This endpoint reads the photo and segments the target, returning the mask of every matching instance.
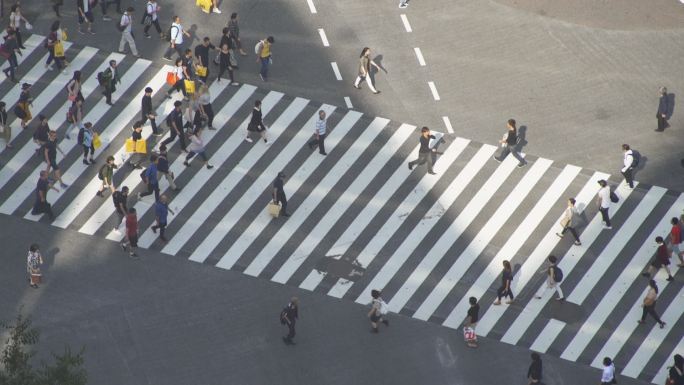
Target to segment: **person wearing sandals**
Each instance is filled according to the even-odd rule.
[[[643,307],[642,318],[638,322],[638,324],[644,324],[646,320],[646,316],[650,314],[656,321],[659,325],[661,329],[667,324],[661,320],[655,309],[656,302],[658,294],[658,287],[654,279],[649,280],[649,287],[646,295],[641,306]]]
[[[576,201],[573,197],[568,199],[567,207],[560,222],[562,229],[561,233],[555,233],[558,237],[562,238],[568,229],[575,239],[574,245],[580,246],[581,244],[579,237],[575,229],[576,223],[576,218],[578,214],[575,207]]]
[[[368,314],[369,319],[370,317],[372,329],[371,332],[374,333],[379,333],[378,322],[381,322],[387,326],[389,326],[389,321],[383,318],[382,309],[384,302],[381,297],[380,291],[373,289],[371,292],[372,299],[371,308]]]
[[[508,260],[504,260],[503,264],[502,283],[497,292],[497,300],[492,304],[497,305],[501,305],[501,298],[507,296],[511,299],[505,303],[510,304],[514,302],[514,296],[511,287],[513,276],[511,265]]]

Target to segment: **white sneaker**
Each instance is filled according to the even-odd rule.
[[[603,225],[603,229],[608,229],[608,230],[612,229],[612,226],[609,226]]]
[[[249,137],[246,137],[245,140],[251,143],[254,141]]]
[[[214,13],[220,14],[222,13],[218,8],[214,7],[213,10]]]

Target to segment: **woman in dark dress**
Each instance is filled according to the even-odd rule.
[[[504,259],[503,264],[502,283],[500,287],[497,292],[497,300],[492,304],[497,305],[501,305],[501,298],[507,296],[511,299],[505,303],[511,304],[514,299],[511,286],[513,277],[512,269],[509,261],[505,260]]]
[[[248,132],[245,140],[249,142],[254,142],[251,138],[251,132],[258,132],[266,144],[267,142],[266,131],[266,127],[263,123],[262,118],[261,105],[261,101],[257,100],[253,109],[251,119],[249,124],[247,128]]]

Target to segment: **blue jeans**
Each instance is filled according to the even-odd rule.
[[[265,79],[267,79],[268,75],[268,70],[270,63],[270,55],[269,57],[263,58],[261,58],[261,67],[260,72],[261,76]]]

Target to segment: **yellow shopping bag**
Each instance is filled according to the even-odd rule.
[[[135,141],[131,138],[127,138],[125,144],[125,149],[126,153],[134,153],[136,149],[136,141]]]
[[[202,77],[207,76],[207,67],[202,66],[198,66],[196,71],[198,76]]]
[[[67,41],[68,36],[66,32],[66,30],[62,30],[61,37],[61,39],[59,40],[66,41]]]
[[[139,139],[141,140],[137,140],[135,144],[135,152],[137,153],[146,154],[147,152],[146,140],[144,139]]]
[[[196,3],[196,5],[202,8],[202,9],[205,13],[209,13],[212,6],[212,0],[197,0]]]
[[[185,79],[184,82],[185,90],[187,94],[194,94],[195,92],[195,82],[190,80]]]
[[[64,48],[60,40],[54,46],[54,56],[58,58],[64,57]]]
[[[99,134],[95,133],[93,137],[93,141],[92,143],[94,148],[97,149],[101,147],[102,143]]]

